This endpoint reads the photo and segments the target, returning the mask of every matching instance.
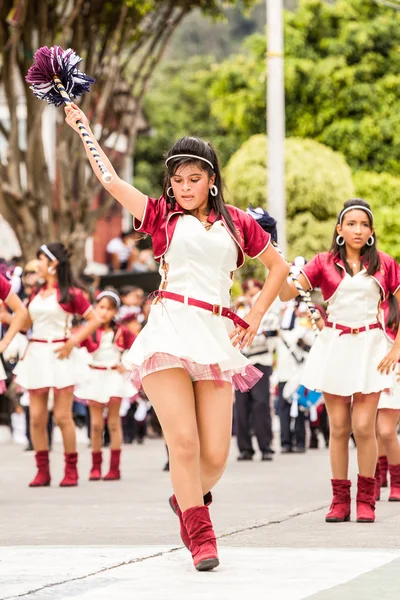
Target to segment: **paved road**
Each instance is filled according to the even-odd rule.
[[[324,516],[330,501],[327,450],[310,451],[305,455],[276,455],[274,462],[237,463],[234,447],[226,475],[215,492],[212,515],[219,541],[221,567],[213,573],[198,573],[193,570],[187,550],[181,548],[176,519],[167,504],[170,487],[168,475],[160,471],[165,458],[162,442],[149,440],[144,446],[125,446],[123,457],[123,480],[119,482],[87,482],[90,451],[82,444],[80,460],[81,482],[79,488],[61,489],[57,485],[62,475],[62,455],[60,445],[56,446],[51,458],[53,481],[51,488],[30,489],[26,486],[32,474],[33,456],[12,445],[0,447],[0,600],[15,598],[62,600],[149,599],[202,599],[206,595],[213,600],[235,600],[244,596],[284,600],[314,598],[318,600],[397,599],[400,593],[400,504],[386,502],[387,490],[379,504],[376,524],[325,524]],[[352,449],[352,479],[356,480],[355,453]]]

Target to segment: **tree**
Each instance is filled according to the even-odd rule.
[[[113,200],[104,192],[100,206],[93,207],[93,199],[100,190],[100,185],[88,169],[83,147],[78,136],[63,124],[63,110],[58,110],[56,116],[33,96],[24,81],[37,47],[58,44],[64,47],[72,47],[84,60],[84,70],[97,79],[93,92],[82,99],[82,107],[88,114],[102,144],[106,143],[113,161],[119,156],[116,167],[122,166],[124,157],[132,155],[135,143],[138,119],[149,80],[173,32],[191,10],[198,7],[211,17],[221,15],[221,0],[112,0],[81,0],[44,2],[40,0],[4,0],[0,6],[0,27],[1,79],[10,118],[0,123],[0,135],[6,142],[6,155],[1,162],[0,211],[15,231],[25,255],[30,255],[43,241],[58,238],[75,246],[82,256],[84,240],[93,231],[96,221],[113,205]],[[56,169],[53,177],[42,135],[42,123],[51,118],[57,119]],[[26,120],[19,115],[26,107]],[[126,144],[121,151],[121,140]]]
[[[316,141],[297,138],[287,138],[285,147],[286,165],[287,222],[288,258],[292,259],[299,254],[309,259],[316,253],[329,249],[338,213],[343,206],[343,202],[354,195],[354,188],[351,171],[342,156]],[[249,204],[256,206],[266,206],[267,170],[266,166],[267,156],[267,143],[265,135],[261,134],[249,138],[232,157],[225,168],[225,182],[228,189],[227,200],[245,210]]]

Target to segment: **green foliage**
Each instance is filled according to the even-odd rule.
[[[354,195],[354,187],[350,169],[341,155],[313,140],[294,138],[287,138],[285,147],[288,252],[289,259],[300,254],[310,258],[316,253],[329,249],[336,217],[342,206],[343,202]],[[244,210],[250,204],[257,206],[266,206],[267,172],[266,168],[267,154],[266,135],[260,134],[250,138],[232,157],[225,168],[224,174],[228,193],[226,199]]]
[[[400,226],[400,178],[398,178],[386,173],[378,173],[357,172],[354,176],[354,180],[357,196],[361,197],[369,202],[374,213],[374,218],[379,244],[379,248],[395,257],[400,262],[400,240],[399,236]]]

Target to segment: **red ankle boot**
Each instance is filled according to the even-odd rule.
[[[187,509],[182,515],[184,524],[186,528],[190,541],[190,548],[195,568],[199,571],[208,571],[216,568],[219,564],[217,549],[216,538],[211,521],[208,506],[199,506]]]
[[[178,516],[180,525],[180,533],[181,539],[186,548],[190,551],[190,539],[183,520],[182,513],[179,506],[175,494],[169,498],[169,503],[174,513]],[[209,506],[212,502],[212,495],[209,491],[203,498],[205,506]]]
[[[351,497],[350,493],[351,485],[351,481],[345,480],[332,479],[331,481],[333,494],[333,499],[329,511],[326,516],[325,521],[328,522],[346,522],[350,521],[351,509]]]
[[[378,460],[376,467],[375,474],[375,482],[376,480],[375,487],[375,501],[379,501],[380,500],[381,492],[381,480],[380,465]]]
[[[384,456],[379,456],[378,460],[380,471],[380,475],[381,487],[383,488],[387,488],[388,486],[388,479],[387,475],[388,471],[388,461],[387,456],[382,455]]]
[[[65,453],[65,473],[64,477],[60,483],[60,487],[72,487],[78,485],[78,474],[77,467],[78,455],[75,451],[74,453]]]
[[[362,523],[369,523],[375,521],[375,497],[376,481],[374,477],[365,477],[358,474],[357,508],[357,522]]]
[[[97,481],[101,479],[102,452],[100,451],[96,451],[98,452],[92,452],[92,467],[90,472],[89,481]]]
[[[36,452],[35,456],[36,464],[38,471],[34,479],[29,483],[29,487],[44,487],[49,486],[51,481],[49,465],[49,451],[47,450]]]
[[[120,466],[120,460],[121,450],[113,450],[112,448],[111,452],[110,469],[108,473],[102,479],[106,481],[114,480],[118,480],[121,478],[119,466]]]
[[[391,485],[390,490],[389,501],[394,502],[400,502],[400,465],[389,465],[390,479]]]

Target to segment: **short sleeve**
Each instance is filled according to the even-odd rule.
[[[137,336],[128,329],[124,327],[124,349],[129,350],[132,346]]]
[[[71,308],[70,313],[79,315],[83,317],[92,309],[92,306],[85,296],[82,290],[78,289],[79,288],[74,288],[71,292],[71,300],[69,304]]]
[[[400,266],[395,259],[391,259],[388,271],[388,291],[394,295],[400,288]]]
[[[251,258],[256,258],[266,250],[270,244],[271,238],[270,234],[265,231],[257,222],[254,218],[244,212],[241,216],[243,219],[244,252]]]
[[[155,199],[147,196],[143,217],[141,221],[135,218],[134,219],[134,228],[136,231],[145,233],[151,236],[154,234],[159,224],[161,217],[162,219],[163,207],[165,205],[165,201],[162,196],[160,199]]]
[[[316,289],[314,288],[320,287],[322,276],[322,269],[321,256],[322,255],[318,254],[301,269],[301,273],[305,276],[309,283],[311,289]]]
[[[1,300],[6,302],[11,294],[12,292],[12,286],[10,282],[2,275],[0,275],[0,300]]]

